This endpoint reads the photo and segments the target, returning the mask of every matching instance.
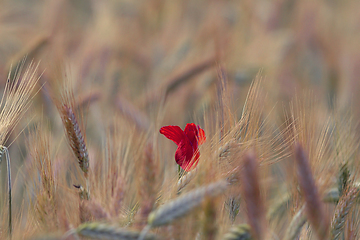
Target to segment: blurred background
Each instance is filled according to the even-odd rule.
[[[205,101],[206,95],[212,88],[218,75],[217,65],[220,64],[224,67],[229,83],[239,101],[243,100],[241,89],[247,88],[258,71],[262,70],[267,91],[275,101],[291,99],[296,90],[306,88],[311,89],[332,108],[336,105],[346,109],[351,105],[358,116],[360,61],[360,2],[351,0],[338,1],[330,0],[271,0],[245,0],[241,1],[201,0],[175,0],[171,1],[157,0],[136,1],[62,0],[1,0],[0,5],[0,80],[3,88],[11,64],[18,62],[26,55],[28,60],[41,61],[41,69],[45,71],[42,79],[49,80],[51,73],[49,67],[60,61],[70,68],[76,82],[77,95],[86,94],[89,89],[97,89],[102,101],[112,101],[120,95],[144,111],[144,106],[156,100],[172,82],[185,75],[185,79],[170,93],[178,96],[175,100],[181,105],[167,110],[175,112],[200,106],[189,104],[183,104],[184,99]],[[177,116],[167,121],[174,121],[179,124],[185,121]]]

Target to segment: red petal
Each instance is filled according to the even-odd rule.
[[[193,123],[189,123],[191,124],[187,124],[184,130],[185,135],[187,136],[193,148],[193,152],[194,151],[198,148],[198,139],[197,141],[198,135],[198,130],[197,126]]]
[[[188,138],[195,148],[197,148],[197,146],[202,144],[204,143],[206,139],[204,130],[200,128],[199,124],[197,127],[194,123],[190,123],[192,124],[187,124],[184,130],[185,133]]]
[[[188,164],[189,165],[185,167],[187,168],[183,170],[188,171],[189,171],[196,167],[198,163],[200,155],[198,148],[197,150],[193,156],[192,161]]]
[[[169,139],[173,141],[178,145],[186,136],[183,130],[178,126],[165,126],[160,129],[160,133],[162,134]]]
[[[178,165],[185,170],[189,171],[188,170],[189,168],[189,164],[192,160],[193,156],[193,149],[188,139],[184,139],[184,140],[179,143],[181,144],[179,144],[175,154],[175,159]]]
[[[204,130],[202,129],[198,126],[199,130],[198,143],[199,145],[203,144],[206,140],[206,138]]]

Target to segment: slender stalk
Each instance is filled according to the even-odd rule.
[[[7,162],[7,167],[8,185],[8,192],[9,212],[9,226],[8,224],[9,229],[8,231],[11,239],[12,229],[12,202],[11,183],[11,171],[10,158],[8,150],[5,146],[0,146],[0,159],[2,156],[4,152]],[[0,162],[1,164],[1,160]]]
[[[12,210],[11,212],[12,206],[12,201],[11,184],[11,171],[10,158],[8,150],[5,146],[4,149],[5,149],[5,153],[7,160],[7,164],[8,182],[8,192],[9,210],[9,233],[11,237],[12,229]]]

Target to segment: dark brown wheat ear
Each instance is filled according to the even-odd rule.
[[[265,225],[264,227],[265,219],[265,209],[263,201],[261,197],[260,185],[259,180],[258,169],[258,165],[256,157],[254,152],[248,152],[245,156],[243,160],[243,169],[241,177],[242,183],[242,188],[243,196],[245,200],[248,218],[249,224],[252,229],[252,234],[254,238],[259,240],[264,239],[265,235]]]
[[[77,103],[76,103],[70,79],[66,75],[59,78],[62,80],[58,80],[53,83],[52,90],[53,100],[60,114],[64,127],[67,140],[71,149],[78,161],[80,169],[82,170],[86,179],[88,178],[89,164],[89,156],[87,148],[85,139],[86,139],[84,128],[84,124],[83,120],[78,112]]]
[[[65,128],[65,132],[70,146],[78,161],[80,168],[83,172],[86,179],[88,175],[89,165],[89,158],[88,153],[83,135],[80,126],[71,106],[63,103],[59,110]]]
[[[320,198],[316,184],[309,164],[309,160],[306,153],[303,148],[299,143],[296,143],[295,148],[295,157],[298,175],[298,181],[306,203],[306,209],[307,217],[317,235],[319,239],[327,239],[328,231],[328,227],[329,227],[323,203]]]

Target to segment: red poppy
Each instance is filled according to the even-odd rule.
[[[199,151],[198,146],[204,143],[206,139],[205,135],[204,130],[199,127],[201,126],[197,126],[193,123],[191,123],[186,125],[184,131],[178,126],[165,126],[160,129],[160,133],[177,144],[178,147],[175,154],[175,159],[177,163],[180,167],[186,171],[188,171],[197,166],[199,155]]]

